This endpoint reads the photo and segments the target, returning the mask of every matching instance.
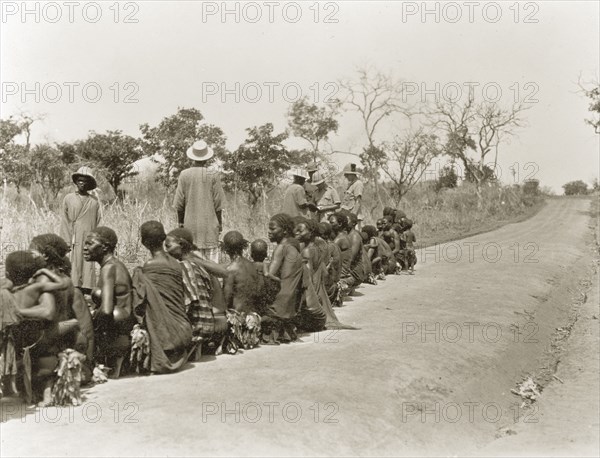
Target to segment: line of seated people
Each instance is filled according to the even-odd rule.
[[[412,271],[415,239],[405,216],[387,212],[377,227],[367,226],[358,232],[356,215],[342,210],[331,215],[328,222],[318,223],[310,219],[294,218],[282,213],[271,217],[268,226],[268,238],[275,246],[268,260],[268,243],[260,238],[250,244],[238,231],[229,231],[223,238],[222,248],[231,260],[226,266],[203,259],[194,245],[192,234],[185,228],[174,229],[167,234],[159,221],[146,221],[140,228],[141,241],[151,258],[131,273],[115,254],[118,241],[116,233],[108,227],[98,227],[86,237],[83,253],[85,260],[99,265],[99,280],[88,301],[70,280],[69,245],[56,234],[44,234],[33,238],[28,250],[10,253],[6,260],[6,276],[0,288],[0,373],[5,391],[23,394],[26,400],[44,405],[81,402],[79,383],[105,381],[103,370],[110,369],[111,378],[117,378],[123,373],[161,374],[177,371],[189,361],[198,361],[203,354],[233,353],[260,345],[277,345],[297,340],[298,334],[329,329],[358,329],[339,321],[334,309],[362,283],[376,283],[376,279],[400,271],[400,264]],[[243,255],[249,246],[250,259]]]

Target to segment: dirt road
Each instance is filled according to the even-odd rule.
[[[326,332],[302,337],[302,342],[280,347],[263,347],[238,355],[203,361],[175,375],[128,378],[96,386],[86,392],[88,402],[82,408],[31,410],[2,400],[1,455],[88,456],[121,455],[149,456],[246,455],[281,456],[475,454],[504,454],[497,446],[528,431],[544,431],[545,422],[568,411],[580,420],[561,426],[579,429],[570,449],[586,454],[598,453],[598,428],[598,412],[598,372],[580,384],[576,373],[559,381],[552,376],[556,368],[562,369],[571,350],[567,346],[577,310],[586,312],[592,332],[583,339],[596,339],[596,349],[586,353],[586,358],[597,357],[598,303],[578,300],[591,266],[589,200],[553,200],[532,219],[485,234],[420,251],[416,275],[392,276],[378,286],[365,286],[337,313],[341,321],[362,328],[356,331]],[[532,409],[521,406],[522,399],[510,391],[528,375],[546,387]],[[550,390],[571,388],[577,391],[578,408],[560,402],[558,411],[538,406]],[[519,444],[522,454],[536,451],[536,441]]]

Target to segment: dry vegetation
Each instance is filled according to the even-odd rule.
[[[483,207],[478,209],[476,192],[468,183],[453,189],[444,189],[436,194],[431,183],[421,183],[402,200],[400,206],[415,222],[415,232],[420,246],[451,240],[471,233],[489,230],[507,221],[529,216],[539,208],[541,200],[524,195],[520,186],[504,187],[493,185],[484,188]],[[153,219],[163,222],[167,231],[176,226],[176,216],[172,206],[172,193],[150,179],[146,178],[124,185],[126,192],[123,201],[113,200],[103,204],[102,224],[113,228],[119,236],[118,254],[128,265],[133,266],[145,261],[147,254],[139,240],[139,226],[145,221]],[[27,248],[29,241],[36,235],[47,232],[58,232],[60,204],[62,197],[72,189],[64,189],[54,202],[45,202],[34,188],[29,193],[25,190],[19,194],[10,186],[2,199],[2,229],[0,235],[0,265],[9,251]],[[277,189],[259,203],[256,209],[250,210],[243,194],[228,193],[227,204],[224,214],[224,231],[237,229],[249,239],[266,238],[266,227],[269,217],[280,210],[283,189]],[[372,223],[381,213],[381,208],[375,207],[372,187],[365,186],[364,207],[373,211],[367,211],[366,223]],[[344,187],[344,178],[339,178],[333,183],[340,192]],[[390,199],[385,205],[394,205]],[[111,194],[100,192],[101,196]]]

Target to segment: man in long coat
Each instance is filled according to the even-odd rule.
[[[63,201],[61,218],[60,235],[71,247],[70,259],[71,263],[71,278],[75,287],[79,287],[84,293],[89,293],[96,284],[95,267],[92,262],[86,262],[83,257],[83,247],[86,236],[98,226],[100,221],[100,205],[97,198],[88,192],[97,188],[97,183],[92,171],[89,167],[84,166],[72,175],[73,181],[77,187],[77,191],[66,195]]]

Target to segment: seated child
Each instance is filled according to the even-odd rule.
[[[242,234],[237,231],[230,231],[223,237],[223,248],[232,261],[227,268],[229,274],[224,283],[224,292],[227,309],[232,308],[239,312],[249,313],[254,312],[259,313],[256,302],[260,299],[260,289],[259,276],[255,264],[251,262],[243,256],[243,251],[248,245],[248,241],[243,238]]]

